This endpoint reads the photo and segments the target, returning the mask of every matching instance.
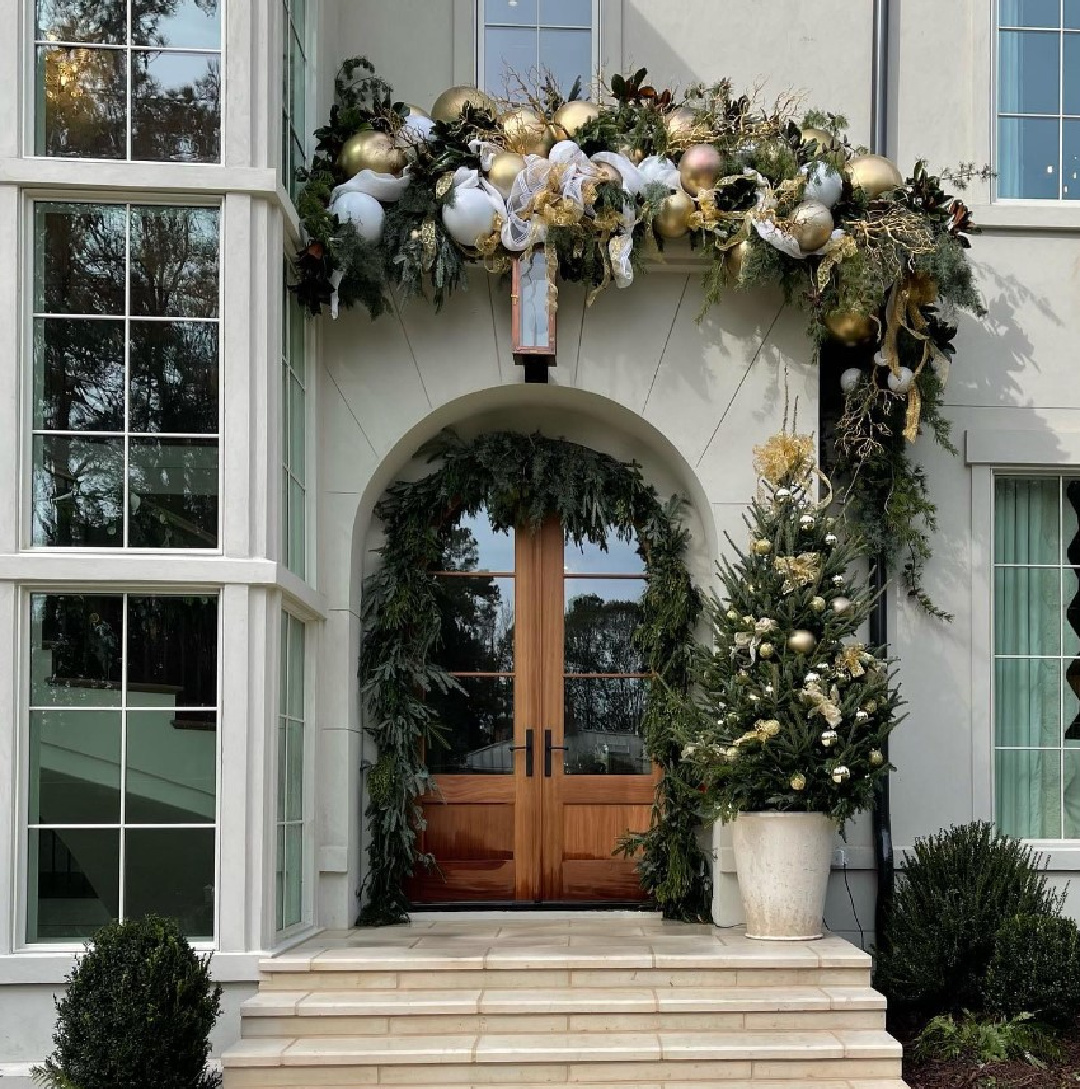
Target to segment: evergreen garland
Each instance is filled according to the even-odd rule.
[[[485,509],[495,531],[538,525],[553,515],[561,520],[567,540],[605,545],[609,532],[626,541],[636,540],[647,570],[642,623],[633,637],[651,672],[643,723],[646,751],[663,770],[649,829],[629,837],[620,848],[630,854],[641,851],[639,868],[644,889],[668,918],[706,918],[711,896],[707,860],[696,839],[704,815],[695,777],[680,761],[681,746],[674,729],[690,683],[695,627],[703,602],[684,563],[689,534],[680,521],[682,505],[676,497],[665,504],[642,477],[639,467],[567,441],[507,431],[489,433],[467,443],[448,430],[418,452],[439,466],[417,481],[394,483],[374,509],[384,526],[387,543],[379,551],[382,565],[365,580],[360,672],[368,726],[379,755],[370,773],[367,815],[371,829],[367,901],[358,923],[383,926],[407,920],[409,905],[403,886],[417,866],[436,861],[418,850],[418,833],[424,820],[417,799],[431,786],[422,756],[424,742],[439,738],[439,725],[424,695],[450,689],[458,682],[432,659],[441,626],[434,574],[445,533],[461,517]]]

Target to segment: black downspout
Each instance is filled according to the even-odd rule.
[[[872,813],[874,850],[877,875],[875,909],[875,942],[878,948],[882,946],[893,901],[894,869],[889,786],[889,778],[886,774],[880,781],[875,791]],[[872,87],[872,151],[884,155],[888,153],[888,64],[890,0],[874,0]],[[885,554],[879,554],[873,561],[871,588],[876,597],[876,604],[869,618],[869,638],[871,645],[887,648],[889,640],[887,590],[888,574]],[[884,757],[888,760],[887,740]]]

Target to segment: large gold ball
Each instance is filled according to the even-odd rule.
[[[792,632],[788,639],[788,647],[797,654],[806,655],[812,652],[816,644],[816,639],[811,631],[803,629],[799,629]]]
[[[664,123],[669,140],[689,137],[698,129],[703,128],[699,111],[687,106],[682,106],[671,111],[664,116]]]
[[[645,155],[643,150],[634,148],[628,146],[624,146],[618,149],[618,152],[627,158],[635,165],[640,164],[643,160]]]
[[[847,164],[846,171],[853,187],[862,189],[872,198],[903,185],[903,177],[896,165],[884,156],[876,155],[864,155],[855,157]]]
[[[823,320],[827,331],[832,338],[846,345],[851,346],[863,343],[877,336],[877,323],[868,315],[855,311],[836,310],[826,313]]]
[[[825,245],[831,237],[834,226],[832,214],[828,207],[819,201],[807,200],[798,205],[791,217],[789,230],[798,242],[801,251],[805,254],[813,253]]]
[[[525,160],[521,155],[508,151],[503,151],[496,154],[493,159],[488,174],[488,180],[505,199],[509,198],[512,185],[518,175],[525,167]]]
[[[688,217],[693,213],[695,206],[693,199],[680,189],[663,199],[653,221],[657,231],[662,238],[675,239],[684,236],[689,230]]]
[[[622,186],[622,176],[618,169],[609,163],[601,162],[594,162],[593,165],[596,171],[598,181],[609,182]]]
[[[600,114],[599,106],[592,102],[581,100],[575,100],[564,103],[554,114],[553,119],[555,125],[566,134],[566,138],[573,138],[580,129],[587,123],[595,119]]]
[[[831,134],[824,130],[812,127],[806,127],[801,130],[801,137],[804,144],[815,142],[820,146],[820,150],[824,151],[834,149],[839,146],[837,139]]]
[[[724,265],[725,274],[728,282],[733,283],[739,279],[750,247],[749,241],[743,240],[730,249],[726,251]]]
[[[545,156],[555,142],[556,134],[548,123],[531,109],[519,108],[510,111],[501,117],[499,122],[507,141],[507,145],[510,150],[523,155],[530,154]]]
[[[685,151],[679,163],[679,173],[683,188],[692,196],[696,196],[700,191],[714,188],[716,182],[720,175],[722,163],[720,154],[715,147],[709,144],[694,144]]]
[[[465,105],[471,105],[475,108],[484,109],[493,114],[497,111],[496,103],[492,98],[480,89],[470,86],[454,86],[441,93],[435,101],[431,110],[431,116],[435,121],[450,122],[458,120]]]
[[[363,169],[368,169],[378,173],[401,175],[407,161],[405,151],[395,145],[393,138],[386,134],[372,130],[365,130],[349,138],[345,143],[338,159],[338,164],[344,174],[350,178]]]

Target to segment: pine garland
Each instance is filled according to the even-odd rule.
[[[650,828],[629,838],[621,848],[631,854],[641,850],[639,869],[644,889],[668,918],[706,918],[711,897],[708,864],[696,838],[704,814],[695,778],[680,760],[680,743],[675,735],[676,713],[688,693],[696,623],[703,603],[684,563],[689,534],[681,523],[682,502],[675,498],[665,504],[643,478],[638,466],[563,440],[500,430],[467,442],[447,431],[418,453],[439,466],[417,481],[394,483],[375,507],[389,542],[379,550],[382,565],[364,581],[364,639],[360,670],[368,726],[379,755],[368,779],[370,801],[366,811],[371,831],[366,903],[359,924],[386,925],[407,920],[409,905],[403,886],[418,866],[436,862],[417,848],[423,817],[417,798],[430,787],[430,777],[422,759],[423,743],[438,736],[439,726],[424,695],[450,689],[457,682],[432,660],[440,628],[435,576],[430,573],[441,554],[442,534],[462,516],[485,510],[496,532],[521,526],[534,528],[551,516],[560,518],[567,540],[605,545],[610,533],[627,542],[636,539],[648,573],[641,623],[633,638],[651,673],[643,724],[647,753],[665,772],[657,789]]]

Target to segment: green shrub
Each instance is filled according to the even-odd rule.
[[[938,1015],[929,1022],[913,1043],[913,1054],[916,1062],[965,1060],[976,1064],[1020,1060],[1039,1066],[1058,1057],[1060,1050],[1052,1033],[1025,1013],[1009,1019],[997,1020],[979,1019],[966,1012],[958,1020],[949,1014]]]
[[[1080,931],[1071,919],[1020,915],[1007,921],[998,932],[995,951],[987,973],[986,1000],[988,1009],[1007,1017],[1025,1012],[1044,1022],[1060,1027],[1071,1026],[1080,1014]]]
[[[991,824],[978,822],[949,829],[915,843],[898,883],[889,925],[877,951],[876,986],[886,994],[892,1004],[927,1014],[985,1009],[985,979],[994,952],[996,935],[1006,921],[1018,915],[1049,917],[1058,916],[1065,896],[1048,888],[1041,868],[1041,857],[1022,844],[995,832]]]
[[[204,1071],[209,1050],[208,1036],[221,1010],[221,988],[211,983],[208,957],[197,957],[173,920],[151,916],[101,928],[67,979],[67,993],[57,1001],[57,1025],[53,1038],[55,1050],[44,1066],[34,1071],[35,1081],[52,1089],[206,1089],[220,1084],[220,1076]]]

